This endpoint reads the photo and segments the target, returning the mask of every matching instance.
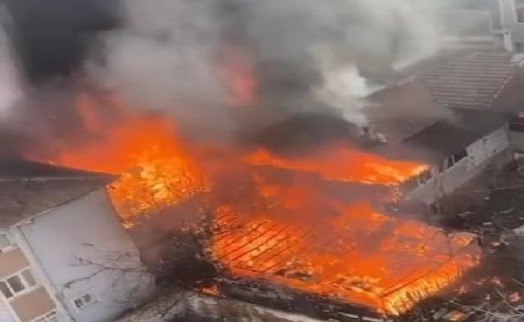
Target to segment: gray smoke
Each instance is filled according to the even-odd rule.
[[[12,113],[14,106],[22,97],[21,80],[17,65],[13,56],[14,52],[9,38],[3,26],[5,22],[6,18],[5,12],[3,7],[0,7],[0,88],[0,122],[4,122]]]
[[[209,129],[226,127],[233,123],[226,107],[232,105],[233,99],[221,73],[217,72],[216,58],[225,41],[232,40],[243,43],[252,51],[256,76],[259,82],[258,108],[273,110],[285,114],[324,110],[338,112],[354,123],[366,122],[359,111],[363,106],[359,99],[367,94],[374,83],[387,82],[392,76],[394,63],[416,60],[435,52],[439,45],[439,35],[433,23],[432,11],[412,0],[178,0],[125,0],[126,19],[124,28],[104,36],[106,59],[95,75],[120,91],[125,97],[142,106],[172,113],[179,121]]]

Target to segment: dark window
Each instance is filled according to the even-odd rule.
[[[3,250],[7,248],[12,245],[9,239],[6,234],[0,234],[0,250]]]
[[[441,211],[440,207],[438,203],[432,203],[428,206],[430,207],[430,211],[431,215],[438,215],[442,212]]]
[[[7,279],[7,282],[13,291],[16,293],[20,292],[25,289],[25,287],[21,279],[18,275],[16,275],[12,277]]]
[[[453,157],[454,163],[458,163],[461,160],[468,156],[467,150],[464,149],[454,154]]]
[[[418,180],[419,184],[423,184],[430,180],[432,177],[432,175],[430,169],[428,169],[424,171],[418,176]]]
[[[5,298],[9,298],[13,297],[13,294],[5,282],[0,282],[0,291],[1,291]]]
[[[78,309],[82,309],[86,306],[95,302],[96,300],[92,294],[88,293],[87,293],[82,296],[74,300],[73,302]]]
[[[516,10],[516,14],[517,22],[520,23],[524,23],[524,8],[517,8]]]
[[[518,23],[524,23],[524,1],[522,0],[515,0],[516,18]]]
[[[83,306],[83,302],[82,299],[77,299],[73,301],[75,302],[74,303],[77,308],[81,308]]]
[[[510,123],[509,126],[509,130],[515,132],[524,132],[524,122],[519,122],[517,123]]]
[[[26,270],[21,273],[23,274],[21,274],[26,283],[28,287],[31,287],[36,285],[36,281],[33,276],[31,272],[32,271]]]
[[[446,169],[448,169],[454,166],[455,163],[454,160],[453,156],[451,156],[445,161],[446,167]]]
[[[446,164],[445,166],[446,161],[442,161],[442,163],[441,161],[437,168],[438,173],[441,173],[445,171],[446,169]]]
[[[524,43],[514,43],[514,48],[515,52],[520,53],[524,53]]]

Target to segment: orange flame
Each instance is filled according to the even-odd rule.
[[[316,173],[329,180],[333,180],[390,185],[398,184],[424,171],[428,167],[422,163],[389,160],[373,154],[364,152],[347,146],[329,146],[313,156],[286,159],[277,156],[264,149],[259,149],[250,154],[246,159],[248,163],[259,165],[268,165],[291,170],[299,170]]]
[[[206,184],[198,164],[190,155],[184,145],[175,135],[175,130],[170,122],[166,119],[155,115],[133,114],[128,115],[125,122],[112,126],[108,133],[98,133],[101,128],[93,125],[99,124],[93,111],[89,109],[89,100],[84,97],[81,101],[82,111],[90,117],[86,119],[89,128],[95,136],[95,140],[77,147],[69,147],[61,152],[53,162],[63,165],[95,171],[120,174],[120,178],[111,185],[109,191],[113,202],[119,214],[128,226],[139,216],[147,215],[154,211],[188,198],[206,190]]]
[[[221,71],[224,79],[237,105],[244,106],[252,103],[255,101],[258,84],[257,80],[254,75],[254,67],[251,58],[246,49],[241,50],[239,46],[226,46],[223,50],[223,58],[219,65]]]
[[[292,224],[280,221],[273,216],[258,214],[244,218],[236,214],[233,209],[226,207],[220,209],[216,220],[221,232],[213,237],[211,247],[216,259],[235,275],[257,277],[302,290],[369,307],[379,312],[396,315],[408,310],[419,301],[437,292],[458,278],[463,272],[477,263],[479,250],[472,242],[474,236],[467,234],[459,234],[447,237],[437,229],[413,221],[390,218],[375,211],[366,203],[349,205],[341,217],[331,222],[331,230],[327,230],[320,222],[316,225],[296,223]]]

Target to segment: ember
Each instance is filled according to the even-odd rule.
[[[216,209],[213,234],[210,238],[209,250],[213,257],[226,272],[235,276],[262,279],[306,292],[364,306],[382,314],[397,315],[410,309],[418,302],[447,286],[478,261],[479,249],[473,242],[475,236],[468,234],[444,234],[441,230],[414,221],[388,216],[375,209],[373,201],[366,199],[356,201],[332,196],[307,180],[286,183],[270,180],[263,175],[264,171],[248,171],[253,193],[246,198],[209,198]],[[96,117],[88,107],[83,106],[85,118],[89,124],[88,129],[103,138],[77,147],[64,149],[54,162],[74,167],[120,174],[120,178],[111,185],[109,192],[115,207],[126,225],[131,226],[142,216],[153,215],[156,211],[203,193],[214,195],[221,186],[212,182],[218,172],[242,163],[248,168],[270,167],[297,174],[315,174],[325,179],[370,186],[374,185],[394,187],[427,168],[423,163],[390,160],[348,146],[332,145],[315,155],[290,158],[275,155],[261,148],[244,156],[230,151],[223,151],[229,161],[213,167],[202,168],[202,164],[211,162],[198,147],[194,147],[180,139],[168,119],[134,112],[127,114],[120,124],[102,132]]]

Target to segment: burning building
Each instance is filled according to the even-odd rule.
[[[400,186],[426,173],[431,166],[425,160],[386,156],[368,147],[377,144],[361,137],[362,131],[343,117],[349,115],[329,104],[332,101],[315,95],[325,77],[317,57],[305,49],[311,39],[294,39],[296,47],[274,53],[284,36],[264,47],[266,28],[256,28],[245,34],[220,29],[219,36],[210,33],[206,19],[204,30],[188,28],[219,48],[210,48],[192,38],[179,47],[191,54],[199,54],[189,60],[176,57],[168,63],[146,67],[161,72],[175,70],[189,79],[177,75],[176,91],[171,82],[149,82],[142,71],[136,83],[127,83],[127,73],[120,74],[121,63],[134,50],[128,50],[129,40],[136,48],[155,48],[159,58],[172,57],[171,49],[178,46],[179,29],[188,25],[140,29],[140,21],[117,36],[110,59],[116,59],[117,78],[124,78],[124,84],[138,84],[140,90],[130,90],[123,85],[122,92],[95,91],[84,86],[70,86],[72,101],[69,108],[49,116],[49,123],[76,128],[66,132],[53,129],[39,135],[38,142],[49,149],[32,149],[30,146],[22,151],[28,158],[44,160],[55,164],[118,175],[120,177],[108,186],[108,194],[125,227],[132,232],[156,222],[172,241],[180,236],[196,236],[197,252],[188,252],[199,261],[203,258],[217,268],[214,277],[188,286],[213,285],[220,294],[287,310],[298,310],[310,315],[339,318],[340,313],[350,318],[397,316],[410,310],[420,302],[448,288],[479,261],[480,250],[472,233],[449,232],[416,220],[412,216],[389,213],[387,205],[396,202],[404,195]],[[314,37],[315,45],[326,45],[334,53],[335,66],[351,64],[346,60],[350,53],[336,43],[346,39],[337,26],[333,29],[330,19],[321,22],[329,27]],[[403,38],[396,35],[394,41],[389,41],[386,65],[374,70],[361,52],[352,53],[360,60],[355,64],[371,66],[367,72],[377,78],[386,68],[388,74]],[[129,99],[153,94],[156,111],[140,106],[148,101]],[[292,22],[309,16],[299,5]],[[187,73],[198,56],[207,63]],[[262,17],[240,14],[243,24]],[[179,20],[163,15],[170,23]],[[171,281],[185,279],[174,275]],[[290,34],[301,28],[291,27]],[[224,131],[223,122],[231,126]],[[67,122],[55,121],[62,116]],[[170,258],[175,267],[177,258]]]
[[[120,122],[107,133],[107,127],[97,126],[97,101],[80,97],[77,107],[81,107],[85,128],[105,139],[63,148],[52,162],[75,167],[119,174],[120,178],[108,187],[110,197],[123,222],[131,231],[158,219],[165,226],[169,222],[177,222],[173,233],[197,232],[203,236],[203,255],[218,268],[216,279],[218,289],[225,295],[287,310],[302,310],[304,303],[314,303],[318,310],[308,314],[321,316],[330,306],[335,314],[378,317],[402,314],[421,301],[441,291],[478,263],[480,252],[473,235],[465,233],[445,233],[440,229],[386,211],[385,204],[399,199],[399,185],[428,169],[424,163],[389,159],[345,141],[334,142],[334,133],[325,136],[325,141],[305,146],[291,153],[282,153],[270,143],[248,148],[213,148],[192,143],[177,133],[176,127],[164,116],[139,112],[122,114]],[[125,111],[122,100],[112,97],[113,109]]]

